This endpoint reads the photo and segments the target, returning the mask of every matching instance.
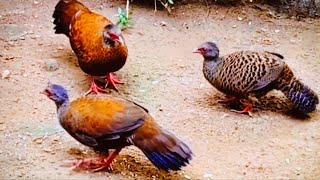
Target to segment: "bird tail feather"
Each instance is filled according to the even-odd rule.
[[[133,140],[135,145],[140,148],[147,157],[158,169],[166,171],[173,170],[180,170],[184,166],[188,164],[192,158],[192,153],[188,146],[168,132],[162,131],[157,135],[150,138],[138,138]]]
[[[281,81],[278,83],[279,85],[277,89],[281,90],[286,96],[294,105],[298,110],[304,113],[308,113],[313,111],[316,109],[316,105],[319,103],[319,99],[316,93],[297,79],[293,74],[293,73],[287,65],[286,65],[279,79],[277,80]]]
[[[52,17],[54,18],[54,22],[53,22],[55,25],[54,29],[56,34],[64,34],[69,37],[69,27],[72,19],[76,13],[80,10],[89,10],[88,8],[81,3],[76,0],[60,0],[56,6]]]

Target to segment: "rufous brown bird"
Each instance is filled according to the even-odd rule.
[[[95,169],[95,171],[110,167],[113,160],[124,147],[131,145],[138,147],[157,168],[167,171],[172,170],[179,170],[188,164],[192,157],[192,153],[188,146],[173,135],[163,129],[154,121],[153,117],[149,114],[147,109],[131,101],[124,99],[107,95],[99,95],[82,97],[70,102],[65,88],[59,85],[51,84],[42,93],[55,102],[60,123],[65,130],[74,138],[83,144],[92,148],[97,151],[101,152],[101,156],[97,158],[71,161],[75,168]],[[108,153],[111,149],[115,149],[110,156]]]
[[[64,34],[69,38],[71,46],[78,59],[79,65],[83,71],[91,76],[91,85],[90,89],[87,93],[93,92],[97,93],[100,91],[104,91],[104,89],[96,85],[93,76],[106,76],[106,87],[110,82],[116,90],[118,90],[116,84],[124,84],[112,73],[122,68],[125,64],[128,54],[128,50],[121,32],[120,28],[114,24],[107,18],[101,15],[91,11],[81,3],[76,0],[60,0],[56,6],[53,15],[55,27],[54,28],[56,34]]]
[[[203,73],[206,79],[216,88],[227,95],[227,99],[219,102],[229,103],[238,99],[246,107],[241,111],[233,111],[241,113],[248,113],[251,117],[252,103],[247,101],[248,96],[255,97],[259,97],[264,95],[274,89],[282,91],[299,111],[305,114],[314,111],[319,101],[317,94],[312,90],[297,79],[287,64],[283,61],[284,57],[279,54],[271,52],[262,52],[242,51],[219,57],[219,50],[216,44],[212,42],[205,42],[199,46],[195,52],[201,54],[204,58],[203,69]]]

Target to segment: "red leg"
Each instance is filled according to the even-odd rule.
[[[92,92],[97,93],[95,94],[99,94],[99,90],[101,92],[107,92],[102,88],[100,87],[95,84],[94,77],[91,76],[90,80],[91,82],[90,88],[86,93],[85,95],[87,95],[91,93]]]
[[[114,150],[111,155],[107,156],[103,156],[95,158],[80,159],[64,161],[64,166],[72,167],[73,170],[85,169],[83,170],[91,169],[95,172],[108,168],[112,168],[111,164],[115,157],[118,155],[122,148]]]
[[[122,148],[118,148],[120,149],[117,149],[114,151],[112,153],[105,161],[103,165],[93,170],[95,172],[108,168],[109,168],[113,169],[112,168],[111,164],[113,161],[117,156],[120,152]]]
[[[124,84],[121,80],[112,73],[108,73],[106,79],[106,87],[109,83],[112,84],[117,91],[119,91],[116,85],[117,84]]]
[[[226,97],[227,98],[223,100],[219,100],[218,103],[222,103],[226,104],[231,103],[237,100],[237,98],[232,96],[227,95]]]
[[[245,107],[244,109],[240,111],[236,110],[232,110],[230,111],[243,114],[248,114],[251,118],[252,116],[252,111],[251,113],[253,105],[254,104],[247,102],[243,101],[245,100],[240,100],[240,101]]]

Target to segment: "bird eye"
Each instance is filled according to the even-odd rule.
[[[112,29],[113,25],[111,24],[107,24],[109,25],[105,26],[106,29]]]

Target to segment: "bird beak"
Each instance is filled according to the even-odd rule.
[[[45,94],[43,95],[49,96],[50,95],[48,91],[46,89],[42,91],[41,90],[40,94]]]
[[[193,53],[197,53],[201,54],[201,51],[199,49],[195,49],[193,52]]]
[[[116,41],[120,43],[121,44],[125,44],[125,42],[122,36],[111,32],[109,32],[109,36],[111,37],[113,41]]]
[[[119,37],[114,40],[118,42],[121,44],[125,44],[125,42],[122,36],[120,35],[121,36],[117,36]]]

